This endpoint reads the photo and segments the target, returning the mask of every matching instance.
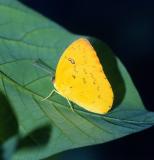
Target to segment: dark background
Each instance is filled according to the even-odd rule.
[[[102,40],[108,44],[125,65],[131,75],[134,82],[148,110],[154,111],[153,84],[154,80],[153,76],[154,60],[154,30],[153,32],[154,24],[154,0],[81,0],[20,0],[25,4],[49,18],[53,20],[74,33],[88,35],[96,37]],[[154,145],[154,127],[145,131],[117,140],[105,144],[88,147],[65,152],[62,156],[60,160],[103,160],[124,160],[136,159],[145,160],[154,160],[154,155],[153,151]]]

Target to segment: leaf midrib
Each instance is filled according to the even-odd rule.
[[[103,118],[105,120],[106,120],[105,118],[107,118],[111,120],[123,122],[130,123],[134,124],[132,123],[139,124],[137,123],[142,124],[153,125],[154,123],[153,121],[151,122],[138,121],[128,120],[122,119],[111,117],[104,115],[99,115],[88,113],[88,112],[76,109],[73,110],[75,110],[82,113],[87,114],[91,116],[97,117],[99,118]],[[40,97],[38,98],[42,99],[45,97],[43,97],[35,92],[34,92],[31,90],[27,88],[26,88],[18,83],[14,80],[6,75],[4,72],[0,71],[0,72],[4,77],[15,85],[18,86],[28,92],[35,96]],[[64,105],[55,101],[48,99],[46,100],[50,102],[50,103],[52,102],[57,104],[65,109]]]

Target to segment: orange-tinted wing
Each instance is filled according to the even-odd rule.
[[[74,102],[85,109],[92,112],[101,114],[106,113],[109,111],[112,106],[113,102],[113,92],[110,84],[103,70],[99,60],[95,51],[88,40],[81,38],[74,42],[65,50],[60,59],[57,66],[55,77],[55,81],[54,85],[56,89],[62,96],[66,97],[73,102]]]

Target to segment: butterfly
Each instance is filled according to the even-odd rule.
[[[56,88],[44,99],[46,99],[51,96],[54,92],[56,92],[67,99],[72,109],[72,106],[70,102],[71,101],[75,103],[86,110],[87,110],[94,113],[103,114],[107,113],[112,107],[113,103],[114,96],[112,88],[103,70],[103,68],[96,53],[96,52],[88,40],[84,38],[79,38],[67,47],[61,56],[58,63],[56,68],[55,77],[53,81],[54,88]]]

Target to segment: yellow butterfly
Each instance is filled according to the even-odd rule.
[[[71,104],[69,100],[77,104],[83,108],[91,112],[102,114],[107,113],[111,108],[113,104],[113,93],[112,88],[104,72],[96,53],[94,49],[88,40],[83,38],[79,38],[81,39],[78,39],[68,46],[60,58],[56,69],[55,78],[53,83],[55,88],[44,100],[51,96],[54,92],[56,92],[66,98],[71,106]]]

